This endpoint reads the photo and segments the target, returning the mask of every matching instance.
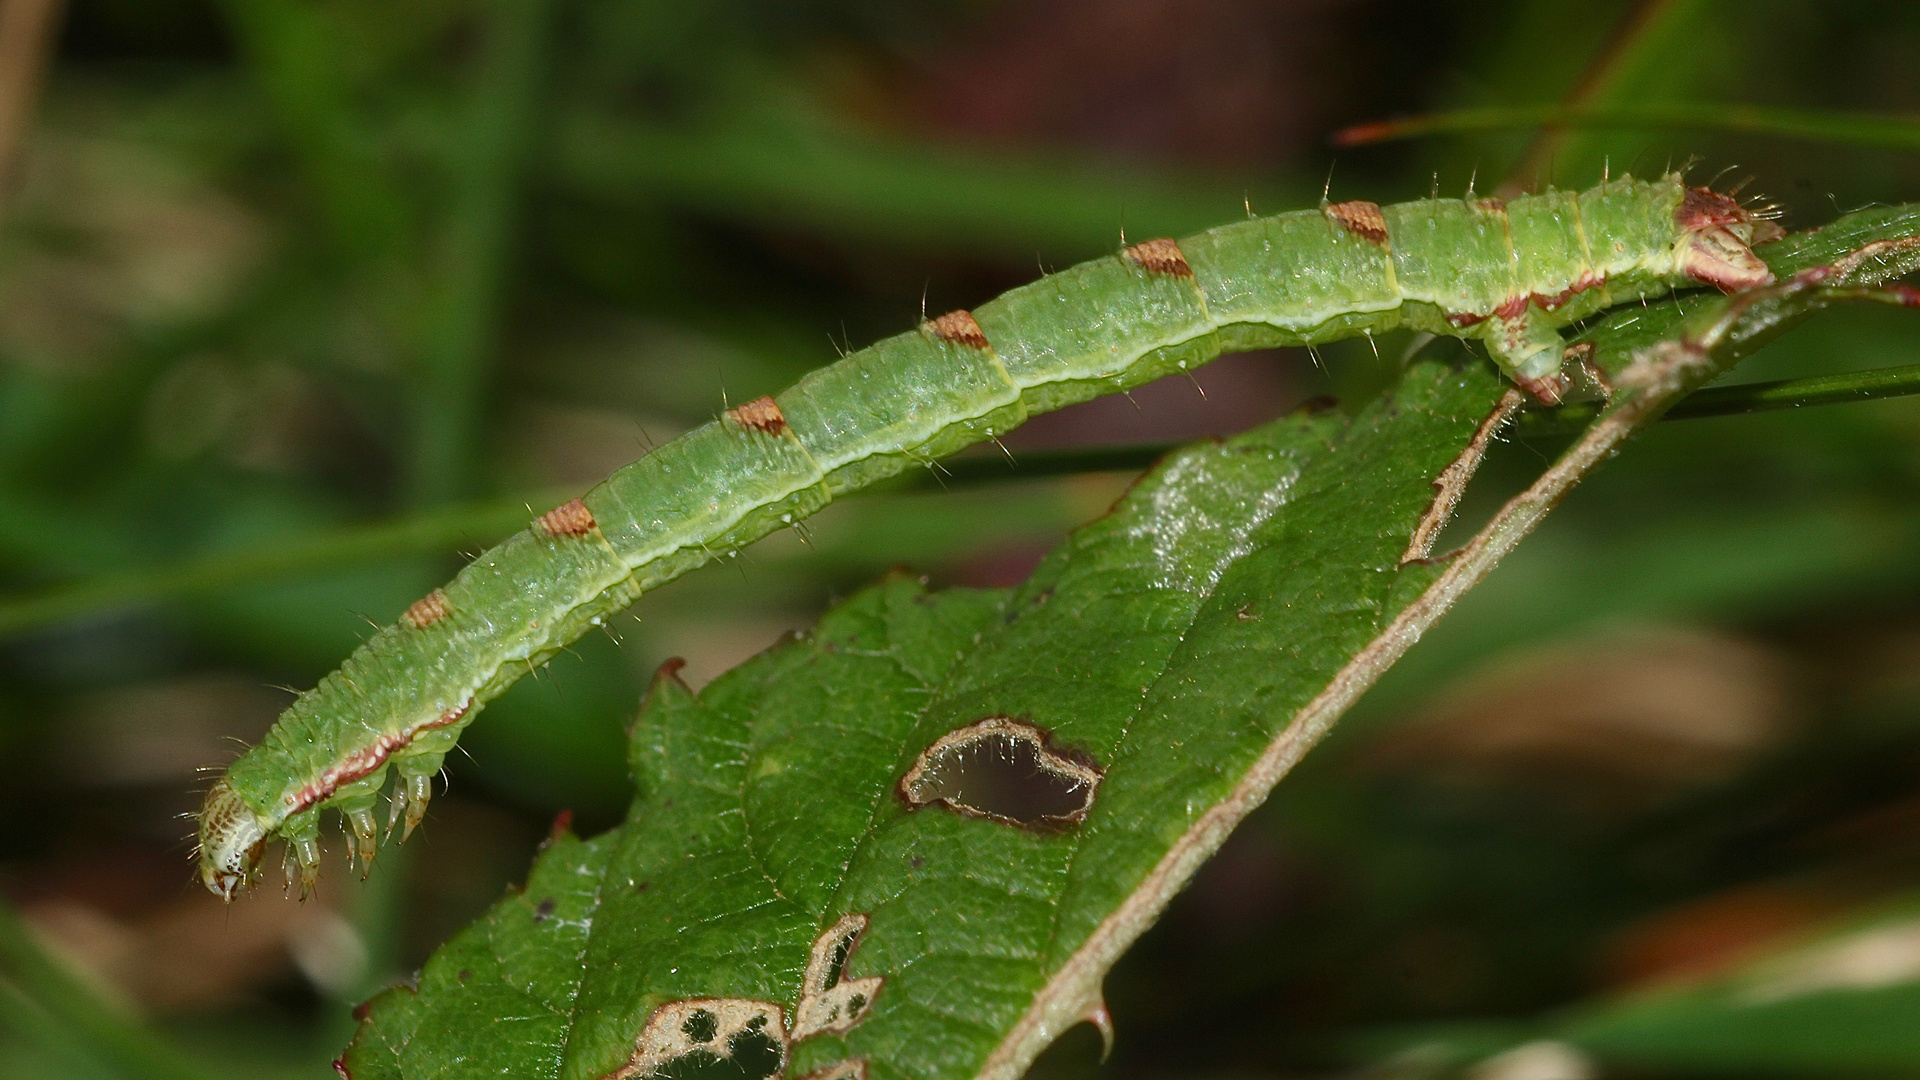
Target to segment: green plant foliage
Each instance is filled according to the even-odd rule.
[[[933,593],[901,576],[846,601],[804,639],[772,649],[695,695],[664,667],[630,735],[629,760],[639,792],[626,825],[586,842],[558,831],[523,889],[445,946],[418,979],[375,1000],[344,1065],[358,1077],[475,1076],[520,1071],[579,1077],[672,1075],[730,1064],[749,1078],[856,1067],[875,1077],[1017,1077],[1066,1026],[1108,1022],[1100,988],[1106,972],[1196,868],[1422,627],[1402,617],[1421,605],[1440,611],[1473,580],[1565,492],[1563,487],[1519,498],[1464,552],[1439,562],[1407,555],[1444,476],[1503,394],[1497,378],[1457,359],[1415,362],[1394,390],[1353,416],[1301,413],[1234,439],[1177,452],[1140,481],[1109,515],[1073,534],[1017,591]],[[1552,471],[1575,479],[1684,393],[1807,314],[1915,267],[1914,212],[1897,208],[1849,220],[1774,252],[1782,285],[1688,309],[1678,300],[1603,323],[1588,335],[1597,361],[1621,386],[1614,403]],[[835,1003],[834,1024],[810,1021],[840,983],[858,995]],[[753,1013],[757,1027],[728,1026],[726,1007]],[[1003,801],[1045,779],[1061,790]]]
[[[0,115],[21,117],[0,185],[0,657],[0,1079],[123,1080],[321,1077],[354,1034],[354,1004],[402,982],[375,1019],[414,1024],[412,1073],[524,1072],[509,1042],[575,1034],[567,982],[617,978],[506,933],[507,907],[420,966],[515,883],[526,924],[591,944],[615,929],[557,926],[574,866],[658,828],[661,859],[702,819],[658,805],[606,837],[534,846],[563,806],[586,838],[621,823],[631,798],[625,729],[660,662],[678,654],[701,699],[657,695],[652,730],[684,730],[706,703],[752,696],[729,667],[905,564],[935,583],[915,613],[985,619],[948,585],[1010,586],[1150,463],[1201,432],[1238,433],[1320,395],[1355,415],[1403,368],[1405,338],[1243,358],[1084,409],[824,513],[656,593],[495,702],[439,778],[428,826],[357,882],[330,826],[322,894],[300,905],[270,883],[241,906],[189,893],[179,815],[286,700],[478,552],[627,461],[924,314],[963,307],[1132,241],[1328,201],[1503,195],[1682,167],[1797,233],[1764,253],[1782,271],[1840,253],[1833,216],[1920,192],[1920,6],[1900,0],[1639,0],[1270,5],[1236,0],[633,3],[629,0],[5,0],[0,9],[65,8],[37,95],[0,62]],[[1920,386],[1920,318],[1865,302],[1801,321],[1830,291],[1719,324],[1715,297],[1616,311],[1588,335],[1614,370],[1694,313],[1715,363],[1794,327],[1648,427],[1616,414],[1612,457],[1463,595],[1239,828],[1104,980],[1116,1043],[1079,1024],[1032,1066],[1032,1080],[1186,1080],[1267,1076],[1696,1078],[1913,1075],[1913,815],[1920,761],[1920,400],[1806,407]],[[1520,414],[1466,491],[1461,521],[1517,524],[1501,507],[1594,425],[1594,405]],[[808,896],[765,957],[779,977],[715,971],[792,1009],[834,900]],[[787,1075],[849,1058],[908,979],[882,985],[865,1023],[796,1041]],[[890,932],[878,924],[852,954],[852,979],[880,978]],[[1440,136],[1333,150],[1330,135],[1373,120],[1372,130]],[[551,976],[554,1014],[490,973]],[[739,1080],[748,1067],[689,1059],[676,1080]],[[674,994],[700,989],[662,944],[652,960]],[[957,980],[934,999],[957,1029],[975,991]],[[764,674],[818,652],[811,637],[751,666]],[[367,1030],[357,1077],[377,1076],[383,1027]],[[955,816],[886,799],[896,823]],[[1030,839],[1039,848],[1090,835],[1091,820]],[[849,717],[870,708],[853,683],[830,700]],[[888,768],[910,770],[917,727]]]
[[[1111,515],[1075,533],[1019,591],[930,593],[908,578],[877,586],[838,608],[806,639],[768,652],[695,697],[664,675],[634,729],[631,755],[641,792],[627,826],[586,843],[567,838],[543,856],[525,892],[506,902],[429,963],[418,991],[397,990],[378,1002],[348,1061],[357,1076],[484,1075],[504,1068],[592,1078],[618,1069],[656,1006],[687,997],[749,998],[794,1006],[813,939],[847,913],[871,918],[846,975],[885,978],[871,1017],[844,1037],[801,1044],[798,1068],[863,1056],[876,1076],[971,1076],[1096,931],[1129,940],[1145,927],[1144,912],[1116,931],[1104,925],[1175,850],[1217,844],[1225,829],[1204,819],[1239,788],[1273,739],[1434,575],[1428,564],[1398,565],[1439,476],[1504,389],[1488,370],[1429,361],[1358,418],[1302,414],[1225,443],[1179,452],[1137,485]],[[994,715],[1027,720],[1106,770],[1085,821],[1039,832],[929,806],[909,810],[895,793],[903,774],[940,735]],[[1078,1019],[1095,1001],[1068,1001],[1046,1031]],[[497,1026],[482,1019],[532,1014],[539,1019]]]
[[[1555,1058],[1592,1070],[1721,1073],[1767,1076],[1906,1074],[1920,1058],[1920,1034],[1908,1020],[1920,1005],[1920,985],[1904,974],[1897,959],[1911,955],[1920,932],[1912,896],[1842,920],[1709,975],[1674,980],[1632,994],[1606,996],[1571,1006],[1535,1024],[1444,1024],[1413,1032],[1378,1032],[1354,1039],[1354,1049],[1361,1057],[1398,1062],[1395,1075],[1407,1078],[1450,1075],[1479,1061]]]

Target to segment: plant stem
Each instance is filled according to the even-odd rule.
[[[1673,406],[1660,419],[1671,420],[1716,417],[1899,397],[1920,393],[1920,364],[1841,374],[1711,387],[1696,391]],[[1518,432],[1529,435],[1566,434],[1581,430],[1600,410],[1598,403],[1586,403],[1523,413],[1517,426]]]

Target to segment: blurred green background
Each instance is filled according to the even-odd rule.
[[[0,1077],[321,1076],[352,1030],[351,1004],[406,973],[520,875],[557,810],[596,830],[623,813],[622,729],[654,667],[676,654],[697,686],[897,563],[947,585],[1006,585],[1125,486],[1127,473],[909,486],[861,498],[658,593],[486,710],[421,833],[362,884],[333,868],[318,900],[299,905],[269,887],[227,910],[190,880],[187,833],[204,768],[261,734],[285,702],[474,552],[661,441],[868,341],[1117,245],[1337,198],[1390,200],[1694,167],[1777,203],[1795,228],[1868,204],[1920,199],[1920,151],[1862,144],[1837,123],[1799,138],[1710,130],[1493,131],[1333,150],[1337,129],[1400,115],[1480,106],[1724,104],[1920,114],[1920,8],[1908,2],[1362,2],[1358,0],[712,0],[0,0],[0,893]],[[1500,1080],[1636,1075],[1920,1075],[1920,400],[1664,424],[1591,483],[1411,655],[1235,838],[1108,981],[1119,1044],[1103,1064],[1091,1028],[1075,1030],[1036,1067],[1048,1078],[1470,1074]],[[1352,405],[1379,387],[1406,342],[1382,342],[1382,362],[1364,346],[1232,357],[1196,375],[1044,418],[1007,441],[1014,454],[1235,432],[1326,394]],[[1864,309],[1819,318],[1736,371],[1737,381],[1920,362],[1920,319]],[[1558,449],[1524,440],[1501,447],[1471,497],[1481,514]]]

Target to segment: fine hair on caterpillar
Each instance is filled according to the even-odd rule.
[[[199,820],[200,880],[230,900],[254,878],[269,839],[284,839],[305,893],[318,871],[320,811],[341,810],[363,867],[378,850],[374,805],[391,772],[398,773],[387,827],[418,825],[443,758],[488,699],[647,591],[814,513],[838,496],[1009,431],[1030,416],[1188,370],[1227,352],[1327,342],[1401,327],[1481,341],[1499,368],[1536,399],[1554,403],[1566,392],[1564,328],[1610,306],[1701,284],[1732,292],[1772,280],[1751,246],[1779,231],[1733,198],[1669,175],[1649,182],[1622,176],[1580,192],[1554,190],[1512,198],[1429,199],[1386,206],[1355,200],[1231,223],[1181,240],[1152,239],[1037,280],[972,309],[942,314],[812,372],[783,393],[745,403],[653,451],[477,558],[452,581],[415,603],[288,709],[260,744],[236,759],[208,793]]]

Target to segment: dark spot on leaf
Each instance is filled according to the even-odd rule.
[[[848,1005],[850,1010],[856,1012],[864,1008],[867,1000],[864,995],[856,994],[849,999]]]
[[[839,984],[844,975],[844,970],[852,941],[850,937],[837,942],[832,949],[824,986],[821,989],[830,989]]]
[[[642,881],[636,885],[636,892],[646,893],[651,887],[651,883]]]
[[[712,1012],[705,1010],[697,1010],[690,1014],[682,1026],[683,1032],[691,1042],[704,1044],[712,1041],[718,1033],[718,1019]]]
[[[471,970],[467,969],[462,969],[458,974],[458,980],[463,983],[470,981],[473,974]]]
[[[669,1061],[654,1074],[662,1080],[763,1080],[778,1073],[785,1063],[785,1048],[761,1032],[740,1032],[728,1040],[728,1049],[733,1049],[732,1057],[719,1057],[706,1049],[697,1049],[688,1055]]]
[[[542,922],[551,916],[556,906],[556,902],[551,898],[545,898],[537,905],[532,919],[537,923]]]
[[[778,1074],[784,1065],[784,1047],[759,1028],[736,1032],[727,1042],[730,1055],[724,1058],[707,1049],[697,1049],[665,1063],[650,1075],[658,1080],[765,1080]]]
[[[909,863],[910,869],[917,870],[925,866],[926,861],[923,857],[915,856],[909,859]]]
[[[1036,726],[1007,717],[990,717],[948,733],[923,752],[901,781],[899,791],[909,806],[917,807],[936,802],[962,814],[982,817],[1008,824],[1040,828],[1060,828],[1084,819],[1104,774],[1085,754],[1053,747],[1050,735]]]
[[[356,1004],[351,1011],[351,1018],[357,1022],[364,1021],[370,1013],[371,1008],[373,1004],[373,999],[369,999]]]

